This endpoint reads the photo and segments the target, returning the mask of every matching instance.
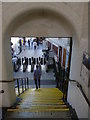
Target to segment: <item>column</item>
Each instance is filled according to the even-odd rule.
[[[0,48],[2,48],[2,52],[0,49],[0,55],[2,59],[2,61],[0,61],[0,70],[1,68],[0,73],[0,86],[2,86],[2,88],[4,91],[5,92],[1,95],[3,96],[0,95],[1,98],[2,97],[2,103],[0,100],[0,108],[1,106],[4,107],[9,107],[13,105],[16,101],[15,87],[13,77],[13,72],[12,59],[10,45],[10,37],[7,35],[6,39],[4,36],[4,39],[0,39],[0,46],[1,44]],[[2,67],[1,65],[2,63]],[[2,70],[2,74],[1,72]]]

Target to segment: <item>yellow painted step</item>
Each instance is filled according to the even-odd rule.
[[[22,101],[18,104],[28,104],[26,105],[33,104],[44,104],[49,105],[47,104],[55,105],[53,104],[60,105],[64,104],[64,102],[62,101],[33,101],[25,102],[27,101]]]
[[[21,100],[22,101],[18,103],[20,104],[16,106],[16,109],[8,109],[8,112],[49,112],[53,111],[51,112],[67,111],[69,110],[65,104],[64,103],[62,99],[63,97],[63,93],[57,88],[41,88],[37,90],[34,87],[34,89],[32,88],[30,89],[29,89],[19,96],[19,98],[23,99]],[[20,87],[20,92],[22,92],[22,90]]]
[[[25,96],[23,97],[27,96],[26,97],[29,95],[38,96],[36,97],[40,96],[38,97],[42,96],[45,97],[43,96],[48,97],[53,97],[53,96],[57,97],[55,96],[60,97],[61,96],[62,98],[63,94],[63,93],[56,88],[41,88],[37,90],[33,89],[28,89],[25,93],[20,96],[21,97]]]
[[[69,111],[69,109],[67,108],[63,108],[65,109],[62,108],[60,109],[9,109],[6,111],[11,112],[56,112],[65,111]]]
[[[52,109],[50,108],[55,109],[67,108],[67,106],[65,105],[36,105],[38,106],[34,105],[27,105],[29,106],[25,105],[23,105],[19,106],[19,105],[15,108],[22,109],[20,108],[25,109],[25,108],[30,109]]]

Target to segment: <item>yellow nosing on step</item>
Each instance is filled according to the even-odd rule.
[[[64,108],[60,109],[8,109],[8,112],[54,112],[65,111],[69,111],[69,109],[67,108],[62,109]]]
[[[23,99],[18,103],[20,104],[16,106],[16,109],[8,109],[8,112],[58,112],[65,111],[69,111],[69,107],[68,109],[67,107],[63,101],[62,99],[63,97],[63,93],[57,88],[41,88],[37,90],[34,87],[34,89],[33,88],[29,89],[19,96],[19,98]],[[22,90],[20,87],[20,92],[22,92]],[[18,92],[17,90],[17,92],[16,95]]]

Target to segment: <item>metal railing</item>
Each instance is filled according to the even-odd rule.
[[[78,82],[75,80],[71,80],[69,79],[70,82],[74,82],[78,85],[77,86],[80,90],[87,103],[89,106],[90,108],[90,102],[87,97],[83,90],[82,85]]]
[[[18,96],[28,89],[29,87],[29,81],[28,77],[26,78],[17,78],[13,79],[15,80],[15,88],[17,88],[18,92]]]

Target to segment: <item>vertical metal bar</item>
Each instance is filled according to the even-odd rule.
[[[18,91],[18,95],[20,95],[20,91],[19,84],[19,80],[17,78],[17,83]]]
[[[21,79],[22,85],[22,94],[23,92],[23,79]]]
[[[27,77],[27,88],[29,88],[29,82]]]
[[[26,78],[24,79],[25,81],[25,91],[26,89]]]
[[[26,79],[26,90],[27,88],[27,77]]]

